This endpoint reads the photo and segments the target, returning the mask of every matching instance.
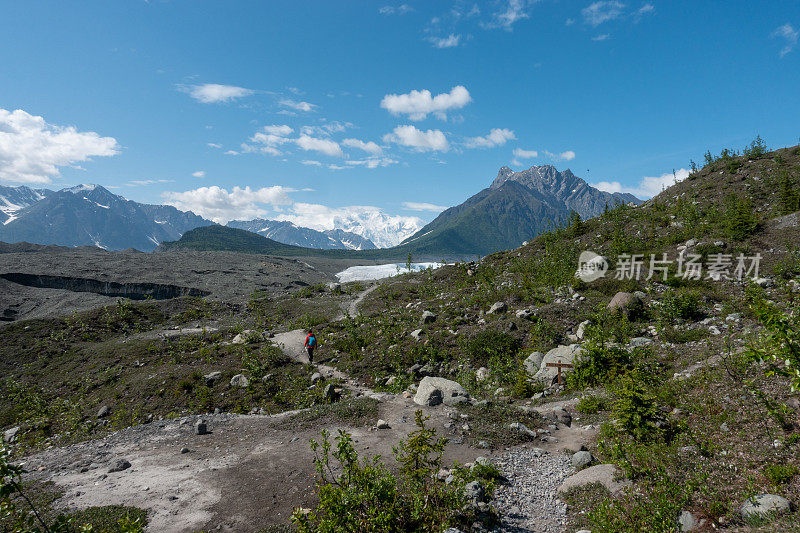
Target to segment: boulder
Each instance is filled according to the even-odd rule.
[[[97,418],[104,418],[110,415],[111,411],[110,407],[106,405],[102,405],[99,409],[96,415]]]
[[[437,319],[437,315],[432,312],[426,310],[426,311],[423,312],[420,322],[423,324],[428,324],[433,322]]]
[[[592,323],[588,320],[585,320],[578,325],[575,335],[578,341],[583,340],[585,333],[586,327],[590,325]]]
[[[523,424],[519,422],[514,422],[509,425],[509,429],[516,433],[527,436],[533,438],[538,435]]]
[[[625,292],[617,292],[607,306],[607,310],[614,313],[623,313],[629,316],[634,315],[643,302],[631,293]]]
[[[237,374],[231,378],[230,382],[230,386],[235,387],[246,388],[249,384],[249,379],[245,375],[241,374]]]
[[[630,340],[628,344],[631,348],[636,348],[645,347],[653,344],[653,340],[649,338],[645,337],[635,337]]]
[[[621,474],[614,464],[600,464],[580,471],[567,478],[558,489],[558,493],[563,493],[574,487],[582,487],[594,483],[599,483],[605,487],[612,495],[617,495],[621,493],[624,488],[630,486],[630,481],[617,481]]]
[[[530,319],[535,316],[535,312],[533,310],[529,309],[521,309],[516,311],[515,316],[520,319]]]
[[[421,329],[417,329],[413,331],[410,333],[411,337],[418,341],[419,341],[424,334],[424,331]]]
[[[235,336],[231,342],[233,343],[231,344],[244,344],[251,333],[253,333],[253,330],[245,330]]]
[[[543,358],[539,369],[533,377],[536,380],[544,381],[547,383],[551,383],[557,378],[558,372],[557,368],[547,366],[547,363],[555,363],[560,362],[568,364],[574,364],[579,361],[581,352],[581,347],[575,343],[570,345],[561,345],[547,352]],[[562,374],[570,371],[568,368],[562,368]]]
[[[490,372],[489,371],[486,367],[479,367],[481,368],[477,369],[475,374],[476,376],[476,381],[481,382],[485,381],[488,377]]]
[[[524,365],[528,374],[532,376],[536,374],[539,370],[541,366],[544,355],[542,352],[536,351],[530,354],[524,361]]]
[[[493,304],[487,312],[487,314],[496,314],[503,313],[507,310],[507,306],[505,302],[500,301]]]
[[[111,468],[107,471],[110,473],[119,472],[127,469],[131,467],[131,463],[125,459],[118,459],[113,463]]]
[[[571,457],[571,462],[574,468],[579,469],[583,468],[587,466],[592,462],[593,458],[590,452],[586,451],[579,451]]]
[[[211,387],[221,378],[222,374],[220,371],[215,371],[210,373],[203,376],[204,380],[207,387]]]
[[[414,402],[419,405],[433,406],[443,403],[448,406],[451,406],[468,403],[470,397],[466,390],[458,383],[444,378],[427,376],[421,380],[414,398]]]
[[[791,507],[790,503],[787,499],[777,495],[769,494],[762,494],[751,497],[745,502],[740,511],[742,516],[746,520],[753,518],[765,518],[772,514],[781,514],[789,512]]]
[[[390,429],[390,426],[388,422],[382,419],[379,419],[376,424],[376,429],[382,430],[386,429]]]
[[[319,372],[315,372],[311,375],[311,379],[310,377],[312,383],[316,383],[324,380],[324,379],[323,375]]]
[[[328,290],[332,292],[340,292],[341,290],[341,285],[340,283],[332,282],[328,282],[327,285]]]
[[[338,391],[334,388],[333,384],[329,383],[325,387],[323,391],[323,397],[327,403],[332,403],[337,402],[340,396]]]
[[[194,427],[195,434],[200,435],[205,435],[209,433],[207,424],[204,419],[200,419],[195,422]]]
[[[7,443],[12,443],[16,441],[20,429],[19,425],[11,428],[4,431],[3,436],[3,441]]]
[[[681,532],[684,533],[695,531],[699,529],[706,522],[703,520],[698,520],[691,512],[684,510],[679,516],[678,523]]]

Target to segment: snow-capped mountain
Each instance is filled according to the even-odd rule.
[[[318,249],[346,249],[361,250],[373,249],[377,248],[370,240],[356,234],[337,229],[321,231],[299,226],[291,222],[261,219],[257,219],[249,221],[236,220],[228,222],[227,226],[246,230],[285,244]]]
[[[26,186],[14,187],[0,186],[0,224],[7,224],[16,218],[16,213],[25,208],[45,198],[52,191],[45,189],[32,189]]]
[[[297,204],[294,214],[277,215],[276,220],[292,222],[301,227],[308,227],[318,231],[340,230],[360,236],[372,242],[379,248],[386,248],[395,246],[418,231],[425,223],[417,217],[412,217],[388,214],[375,207],[365,206],[352,206],[345,208],[333,209],[325,208],[324,214],[314,210],[323,207],[305,204]],[[296,214],[306,208],[308,213]]]
[[[2,211],[6,219],[0,227],[0,242],[29,242],[39,244],[53,244],[67,246],[95,246],[110,250],[133,248],[144,251],[152,251],[161,241],[178,239],[187,230],[213,223],[190,212],[182,212],[171,206],[140,204],[114,194],[99,185],[81,185],[57,191],[35,191],[26,187],[0,187],[0,204],[8,206]]]

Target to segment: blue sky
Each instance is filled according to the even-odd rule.
[[[728,146],[741,148],[759,133],[773,147],[797,144],[800,133],[800,2],[794,0],[763,2],[502,0],[483,2],[449,1],[137,1],[27,2],[0,3],[0,180],[4,184],[24,184],[56,188],[82,182],[96,182],[136,201],[171,203],[217,219],[279,217],[322,228],[337,217],[390,218],[400,226],[433,219],[440,207],[458,204],[491,182],[502,164],[519,170],[535,164],[555,164],[605,188],[630,190],[643,195],[660,188],[663,175],[688,167],[689,159]]]

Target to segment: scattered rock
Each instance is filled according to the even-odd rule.
[[[376,428],[379,430],[390,429],[390,426],[388,422],[382,419],[379,419],[376,424]]]
[[[323,397],[326,402],[331,403],[338,401],[340,397],[340,393],[334,388],[333,384],[328,383],[325,387],[323,391]]]
[[[207,387],[213,387],[216,382],[221,378],[223,372],[215,371],[210,373],[203,376],[205,383]]]
[[[131,467],[131,463],[125,459],[117,459],[114,463],[108,472],[111,473],[123,471]]]
[[[567,346],[561,345],[547,352],[543,358],[538,371],[533,376],[534,380],[539,380],[551,383],[557,378],[558,372],[557,368],[547,366],[547,363],[556,363],[560,361],[566,364],[575,364],[580,357],[581,349],[579,345],[572,344]],[[570,369],[563,368],[562,373],[568,372]]]
[[[592,483],[601,483],[613,496],[621,493],[623,489],[630,485],[630,481],[617,481],[621,474],[614,464],[600,464],[580,471],[567,478],[557,491],[563,493],[574,487],[582,487]]]
[[[761,494],[750,498],[745,502],[741,509],[741,515],[746,520],[752,518],[762,518],[767,517],[771,514],[782,514],[790,511],[791,504],[787,499],[777,495],[769,494]]]
[[[627,292],[617,292],[607,306],[607,310],[616,313],[623,313],[630,317],[632,315],[638,310],[642,303],[642,301],[634,295]]]
[[[3,437],[3,441],[7,443],[12,443],[16,441],[20,429],[19,425],[11,428],[4,431]]]
[[[195,422],[194,428],[195,434],[200,435],[205,435],[209,433],[207,424],[204,419],[200,419]]]
[[[503,313],[507,310],[507,306],[505,302],[500,301],[493,304],[487,312],[487,314],[496,314]]]
[[[514,422],[509,425],[509,429],[517,433],[528,436],[533,438],[538,435],[533,431],[523,424],[519,422]]]
[[[516,311],[515,316],[520,319],[530,319],[535,316],[535,312],[533,310],[529,309],[521,309]]]
[[[414,398],[414,402],[419,405],[433,406],[443,403],[448,406],[452,406],[467,403],[469,402],[469,395],[465,389],[458,383],[444,378],[426,376],[421,380]]]
[[[528,374],[532,376],[536,374],[539,370],[541,366],[544,356],[543,352],[535,351],[528,356],[524,361],[524,365]]]
[[[314,372],[311,376],[311,382],[315,384],[316,383],[324,380],[324,379],[323,375],[319,372]]]
[[[645,347],[653,344],[653,340],[649,338],[645,337],[636,337],[629,340],[628,346],[635,348]]]
[[[237,374],[231,378],[230,383],[231,386],[234,387],[246,388],[249,384],[249,379],[245,375],[241,374]]]
[[[99,409],[96,415],[97,419],[104,418],[110,415],[111,411],[110,407],[106,405],[102,405]]]
[[[571,456],[571,462],[573,466],[577,469],[583,468],[587,466],[592,462],[593,458],[590,452],[586,451],[579,451]]]
[[[426,310],[426,311],[423,312],[420,323],[424,324],[428,324],[433,322],[437,319],[437,315],[432,312]]]
[[[773,286],[774,286],[774,281],[770,278],[765,278],[754,278],[752,281],[757,285],[760,287],[765,288],[769,288]]]
[[[681,532],[685,533],[698,530],[706,522],[703,520],[699,520],[690,512],[685,510],[681,512],[679,517],[678,522]]]
[[[417,329],[413,331],[410,333],[411,337],[418,341],[419,341],[422,336],[424,335],[424,331],[421,329]]]
[[[481,367],[476,370],[475,376],[476,374],[476,381],[481,382],[485,381],[488,377],[490,372],[489,371],[486,367]]]

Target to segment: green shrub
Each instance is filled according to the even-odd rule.
[[[520,347],[519,342],[516,338],[506,333],[494,330],[485,330],[471,337],[465,343],[464,350],[472,365],[476,367],[484,366],[497,373],[508,373],[513,372],[515,365],[515,357]]]
[[[573,370],[566,375],[566,382],[568,387],[574,390],[579,390],[589,387],[608,383],[631,366],[632,362],[631,354],[623,348],[609,346],[593,341],[585,343],[580,357],[575,364]]]
[[[660,303],[658,307],[658,317],[661,322],[668,324],[676,320],[696,320],[703,316],[701,308],[699,295],[695,292],[679,292],[669,288],[663,295]]]
[[[587,415],[591,415],[608,409],[609,407],[608,401],[606,398],[597,396],[586,396],[581,398],[576,407],[577,411]]]
[[[435,475],[441,467],[446,439],[436,438],[434,429],[426,427],[422,411],[416,411],[417,428],[393,450],[399,467],[396,475],[378,458],[360,459],[349,434],[341,430],[336,438],[335,450],[324,430],[321,442],[310,441],[315,454],[315,465],[318,476],[317,491],[320,503],[307,513],[297,510],[292,517],[300,533],[346,531],[371,532],[417,532],[440,531],[449,526],[469,525],[471,517],[463,517],[462,512],[465,502],[463,488],[467,475],[463,470],[457,481],[448,485],[437,479]],[[335,468],[331,463],[331,457],[339,464]]]
[[[638,442],[649,442],[658,440],[664,436],[666,428],[664,418],[657,404],[655,395],[650,392],[644,384],[645,378],[637,371],[632,371],[620,378],[615,385],[613,393],[615,397],[612,410],[613,417],[617,420],[617,427]]]
[[[774,485],[786,484],[798,473],[798,469],[795,465],[775,464],[764,466],[763,473]]]
[[[782,376],[789,379],[792,393],[800,389],[800,313],[795,309],[788,312],[784,312],[774,304],[764,298],[763,291],[751,286],[748,290],[748,299],[752,313],[762,324],[764,330],[753,345],[747,350],[747,355],[751,359],[767,365],[766,376]]]

